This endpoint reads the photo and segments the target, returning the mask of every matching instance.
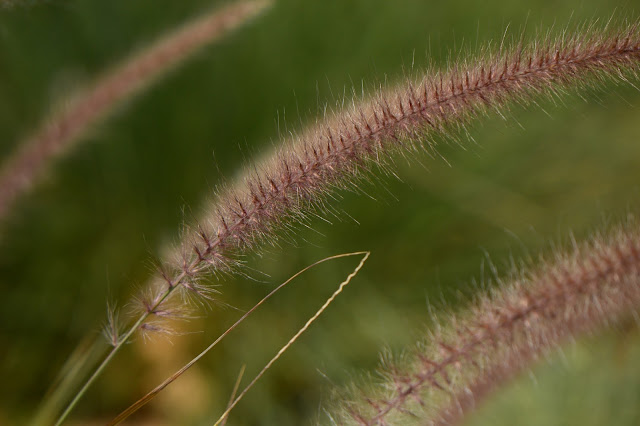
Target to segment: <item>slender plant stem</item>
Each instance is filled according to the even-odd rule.
[[[114,356],[133,335],[152,313],[156,309],[170,296],[184,276],[181,276],[175,286],[169,287],[151,310],[141,315],[138,319],[121,337],[94,371],[67,406],[58,419],[55,424],[57,426],[61,425],[72,411],[90,387],[101,374]]]
[[[115,355],[129,338],[145,320],[147,318],[143,315],[123,336],[123,340],[114,346],[108,354],[85,383],[65,409],[54,425],[58,426],[62,424],[92,384],[100,375]]]
[[[238,390],[245,371],[246,365],[243,365],[240,371],[237,379],[234,385],[234,387],[231,393],[227,408],[231,406],[231,405],[235,399]],[[228,416],[223,418],[219,426],[225,426],[228,418]]]

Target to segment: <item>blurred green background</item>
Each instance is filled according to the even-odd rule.
[[[418,73],[429,63],[445,66],[448,58],[500,39],[508,24],[515,35],[526,25],[527,35],[589,20],[636,16],[632,2],[592,0],[514,2],[501,0],[442,2],[418,0],[279,0],[266,14],[201,53],[120,109],[52,167],[38,187],[19,202],[0,239],[0,424],[22,424],[29,419],[77,344],[100,330],[109,298],[124,306],[153,272],[153,262],[165,248],[179,241],[181,224],[196,216],[219,182],[232,180],[248,159],[267,151],[285,135],[315,121],[325,104],[334,107],[346,94]],[[477,291],[476,283],[490,279],[489,260],[506,272],[512,260],[534,258],[572,233],[582,239],[640,207],[640,94],[631,86],[608,86],[579,97],[574,95],[529,108],[513,107],[506,121],[492,115],[469,128],[474,141],[440,145],[439,151],[453,167],[438,158],[396,159],[398,177],[362,186],[371,197],[345,192],[335,206],[346,213],[329,223],[314,219],[311,231],[302,228],[294,240],[245,259],[262,282],[242,278],[220,281],[221,301],[239,310],[216,305],[200,311],[201,317],[181,326],[187,334],[170,339],[136,340],[122,351],[74,412],[74,421],[83,424],[107,421],[208,345],[225,328],[277,284],[318,259],[343,252],[371,250],[370,261],[343,294],[241,402],[231,416],[229,425],[294,425],[328,421],[323,411],[331,390],[376,367],[383,347],[396,353],[416,340],[428,324],[427,304],[454,306]],[[67,95],[157,36],[220,2],[160,0],[49,0],[0,8],[0,157],[5,158]],[[570,345],[561,355],[550,357],[514,384],[507,386],[472,419],[473,424],[595,425],[640,423],[640,336],[634,323]],[[211,424],[224,410],[241,365],[247,364],[246,378],[251,378],[326,299],[358,262],[354,259],[331,262],[307,273],[258,312],[220,346],[134,417],[131,424]]]

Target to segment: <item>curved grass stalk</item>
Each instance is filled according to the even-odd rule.
[[[0,223],[7,216],[18,197],[30,189],[39,176],[54,158],[72,147],[91,127],[104,118],[119,104],[138,93],[169,70],[187,59],[198,50],[237,27],[261,11],[270,4],[270,0],[244,0],[208,13],[188,23],[178,30],[171,32],[127,60],[100,78],[90,87],[74,95],[66,102],[66,106],[47,119],[46,124],[26,140],[18,144],[17,150],[5,163],[0,170]]]

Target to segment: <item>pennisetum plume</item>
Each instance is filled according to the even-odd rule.
[[[621,228],[607,236],[594,237],[591,242],[574,246],[570,252],[557,254],[552,261],[544,262],[533,272],[522,271],[511,281],[499,282],[489,294],[483,295],[470,307],[439,321],[430,334],[405,363],[383,369],[384,380],[370,391],[359,392],[341,407],[344,423],[365,425],[406,424],[414,422],[439,425],[456,424],[496,387],[516,374],[538,357],[571,337],[596,330],[603,325],[612,323],[640,307],[640,230],[636,225]]]
[[[568,89],[590,87],[609,80],[625,80],[640,70],[640,32],[636,24],[620,30],[589,28],[575,35],[535,42],[487,54],[474,61],[462,60],[447,71],[432,73],[394,88],[381,90],[370,98],[354,104],[346,110],[329,114],[324,121],[286,142],[263,161],[254,163],[234,186],[222,189],[198,224],[189,231],[181,244],[163,265],[148,294],[141,298],[141,313],[121,336],[113,337],[114,347],[71,405],[65,415],[123,344],[138,330],[163,331],[154,321],[172,315],[172,297],[177,293],[211,297],[211,289],[200,282],[204,275],[242,271],[241,256],[251,253],[263,242],[271,240],[301,221],[312,211],[324,208],[327,198],[337,189],[352,188],[376,166],[384,166],[394,153],[428,149],[439,137],[464,126],[472,119],[492,109],[500,111],[515,103],[526,104],[534,101],[537,95],[557,96]]]
[[[94,125],[125,100],[133,96],[169,70],[187,59],[199,49],[242,24],[270,4],[269,0],[243,0],[218,10],[214,10],[189,22],[174,32],[169,33],[96,80],[94,84],[76,94],[66,101],[64,107],[49,117],[44,125],[27,139],[18,144],[17,150],[0,169],[0,223],[8,215],[16,199],[23,193],[29,190],[51,161],[66,151]]]

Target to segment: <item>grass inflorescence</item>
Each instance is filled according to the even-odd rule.
[[[385,166],[398,151],[407,155],[417,149],[426,149],[456,128],[462,128],[473,118],[491,109],[500,111],[513,103],[534,103],[537,95],[557,95],[573,87],[590,86],[608,79],[625,80],[636,73],[640,64],[640,35],[636,25],[621,31],[609,31],[606,36],[593,29],[584,34],[509,49],[472,62],[452,65],[448,71],[425,75],[419,81],[384,90],[346,110],[329,114],[324,121],[283,144],[264,161],[249,166],[243,178],[230,189],[222,189],[195,230],[182,247],[172,272],[163,271],[168,289],[184,282],[188,288],[201,271],[225,272],[234,270],[239,264],[237,256],[255,249],[258,243],[276,238],[279,231],[302,220],[317,207],[321,209],[335,189],[354,188],[377,165]]]
[[[581,244],[576,243],[566,251],[557,252],[555,258],[540,263],[537,267],[518,270],[512,274],[513,278],[499,281],[492,290],[479,296],[472,305],[458,313],[436,317],[428,335],[405,363],[390,364],[382,368],[383,381],[370,387],[364,386],[344,406],[343,419],[349,423],[367,425],[406,424],[419,419],[430,424],[456,424],[494,389],[512,377],[539,357],[572,337],[597,330],[604,325],[611,324],[637,310],[640,305],[640,236],[636,225],[631,224],[603,236],[594,236],[591,241]]]

